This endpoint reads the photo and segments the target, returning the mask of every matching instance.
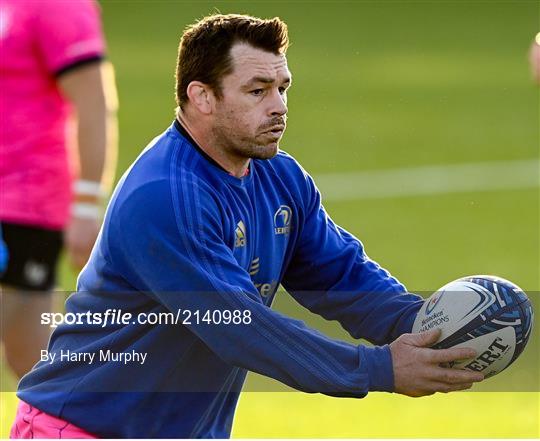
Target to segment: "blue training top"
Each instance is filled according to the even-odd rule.
[[[271,160],[251,160],[249,174],[241,179],[228,174],[202,152],[177,121],[147,147],[122,178],[111,199],[101,231],[89,261],[79,277],[77,291],[66,302],[66,312],[101,316],[101,321],[79,320],[56,328],[49,344],[47,359],[41,361],[21,380],[17,396],[43,411],[63,419],[101,437],[124,438],[229,437],[236,405],[247,370],[266,375],[301,391],[348,397],[363,397],[370,391],[392,391],[394,387],[391,354],[388,346],[369,347],[333,340],[297,321],[269,308],[280,283],[303,306],[329,320],[337,320],[354,338],[363,338],[381,346],[410,331],[422,301],[418,296],[406,293],[405,287],[365,255],[361,241],[332,222],[322,206],[320,195],[311,178],[292,157],[282,151]],[[138,318],[149,313],[166,313],[180,320],[174,324],[139,324]],[[131,320],[120,323],[112,320],[113,311],[132,314]],[[114,354],[131,354],[131,362]],[[136,354],[147,354],[143,364]]]

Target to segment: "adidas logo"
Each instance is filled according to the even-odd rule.
[[[239,221],[235,230],[235,243],[234,247],[236,248],[243,247],[246,245],[246,229],[245,225],[242,220],[240,221]]]
[[[256,275],[259,271],[260,267],[260,258],[258,257],[254,259],[253,260],[249,269],[249,274],[252,276]]]

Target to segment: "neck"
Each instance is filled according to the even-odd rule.
[[[245,176],[249,167],[250,159],[234,157],[227,153],[225,149],[219,146],[219,142],[213,139],[212,131],[207,128],[205,129],[195,122],[194,118],[191,118],[179,108],[177,112],[177,119],[197,144],[199,148],[230,174],[236,177],[240,178]]]

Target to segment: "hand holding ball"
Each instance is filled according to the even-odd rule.
[[[441,333],[435,344],[431,347],[435,349],[458,348],[472,348],[478,353],[475,358],[449,363],[450,367],[480,372],[487,378],[499,373],[513,363],[522,352],[526,345],[532,330],[534,316],[531,303],[525,293],[516,285],[504,279],[492,276],[470,276],[449,283],[433,294],[424,304],[418,314],[413,327],[412,333],[429,331],[435,329],[440,329]]]

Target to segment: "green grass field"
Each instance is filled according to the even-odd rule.
[[[539,89],[530,82],[526,50],[539,28],[538,2],[519,1],[369,2],[222,2],[122,1],[104,0],[102,5],[110,56],[115,65],[120,97],[120,153],[118,173],[122,173],[149,140],[169,125],[173,117],[173,76],[178,39],[185,25],[214,10],[281,17],[288,22],[292,44],[288,56],[294,84],[289,95],[289,124],[281,147],[293,155],[314,175],[423,166],[539,158]],[[325,204],[333,219],[363,240],[367,252],[414,291],[429,292],[458,277],[473,274],[495,274],[515,281],[534,297],[537,313],[540,307],[539,187],[534,188],[341,201],[328,199]],[[498,379],[502,392],[471,392],[416,399],[375,393],[362,400],[342,399],[291,392],[250,392],[242,394],[233,431],[233,437],[489,437],[535,438],[540,436],[539,350],[539,326],[522,358]],[[15,401],[12,393],[2,394],[0,436],[7,436]],[[300,311],[280,292],[275,307],[300,316]],[[336,328],[316,319],[313,323],[335,337],[344,336]],[[74,279],[64,264],[62,271],[62,286],[71,290]],[[12,382],[4,368],[2,383],[6,391]]]

